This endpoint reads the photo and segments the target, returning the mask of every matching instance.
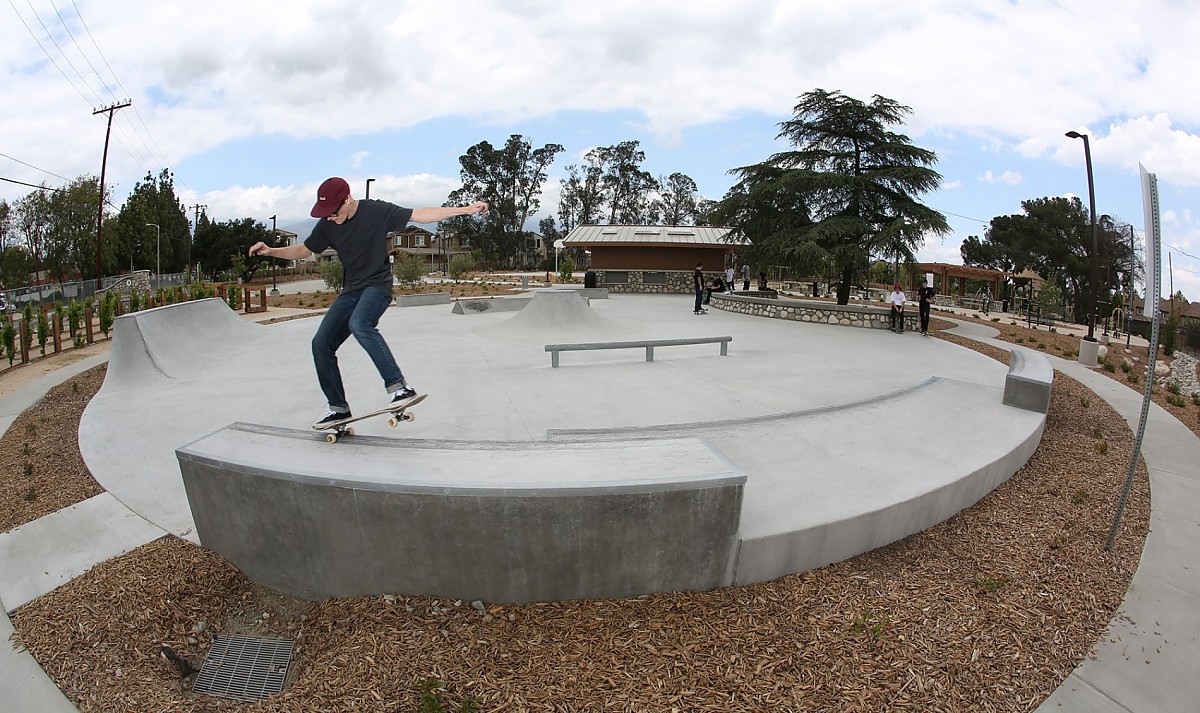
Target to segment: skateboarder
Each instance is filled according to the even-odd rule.
[[[702,302],[704,295],[704,285],[703,266],[701,262],[698,262],[694,270],[693,277],[693,284],[695,296],[694,314],[703,314],[705,311],[702,306]]]
[[[263,255],[288,260],[303,259],[330,248],[336,249],[344,268],[343,288],[324,316],[312,341],[312,350],[318,382],[328,402],[329,412],[313,426],[326,425],[352,417],[336,356],[337,349],[352,335],[372,360],[394,404],[417,395],[407,383],[377,325],[379,318],[391,303],[393,278],[389,261],[388,233],[405,229],[409,222],[434,223],[450,217],[486,213],[489,207],[483,200],[464,207],[433,207],[408,209],[380,200],[352,198],[348,183],[340,177],[332,177],[322,183],[310,216],[321,219],[304,242],[284,247],[271,247],[260,241],[249,248],[249,256]]]
[[[921,334],[928,336],[928,330],[930,318],[930,313],[931,301],[936,292],[932,286],[924,285],[918,289],[920,328]]]

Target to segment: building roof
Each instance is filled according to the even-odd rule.
[[[565,246],[628,245],[694,246],[715,246],[730,247],[740,244],[748,244],[748,240],[737,242],[728,242],[723,239],[731,232],[732,228],[701,226],[676,226],[584,225],[574,229],[564,240]]]

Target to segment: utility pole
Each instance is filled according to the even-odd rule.
[[[94,110],[93,115],[104,113],[108,115],[99,191],[97,230],[96,272],[97,288],[101,288],[103,279],[102,256],[102,225],[104,205],[106,166],[113,115],[116,111],[131,105],[131,100],[127,100],[122,103]]]

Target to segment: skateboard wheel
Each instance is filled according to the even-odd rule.
[[[388,426],[393,428],[397,426],[401,417],[393,416],[388,419]]]
[[[352,428],[348,428],[346,429],[345,430],[345,435],[351,436],[355,435],[355,430]]]
[[[333,444],[337,442],[338,438],[336,434],[331,433],[326,436],[326,439],[329,444]]]
[[[407,413],[406,412],[403,416],[404,420],[411,422],[415,420],[415,414]]]

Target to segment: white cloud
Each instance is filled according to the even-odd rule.
[[[1023,176],[1018,172],[1006,171],[997,177],[990,169],[979,176],[978,180],[987,184],[994,184],[998,183],[1008,185],[1016,185],[1021,184],[1024,180]]]

